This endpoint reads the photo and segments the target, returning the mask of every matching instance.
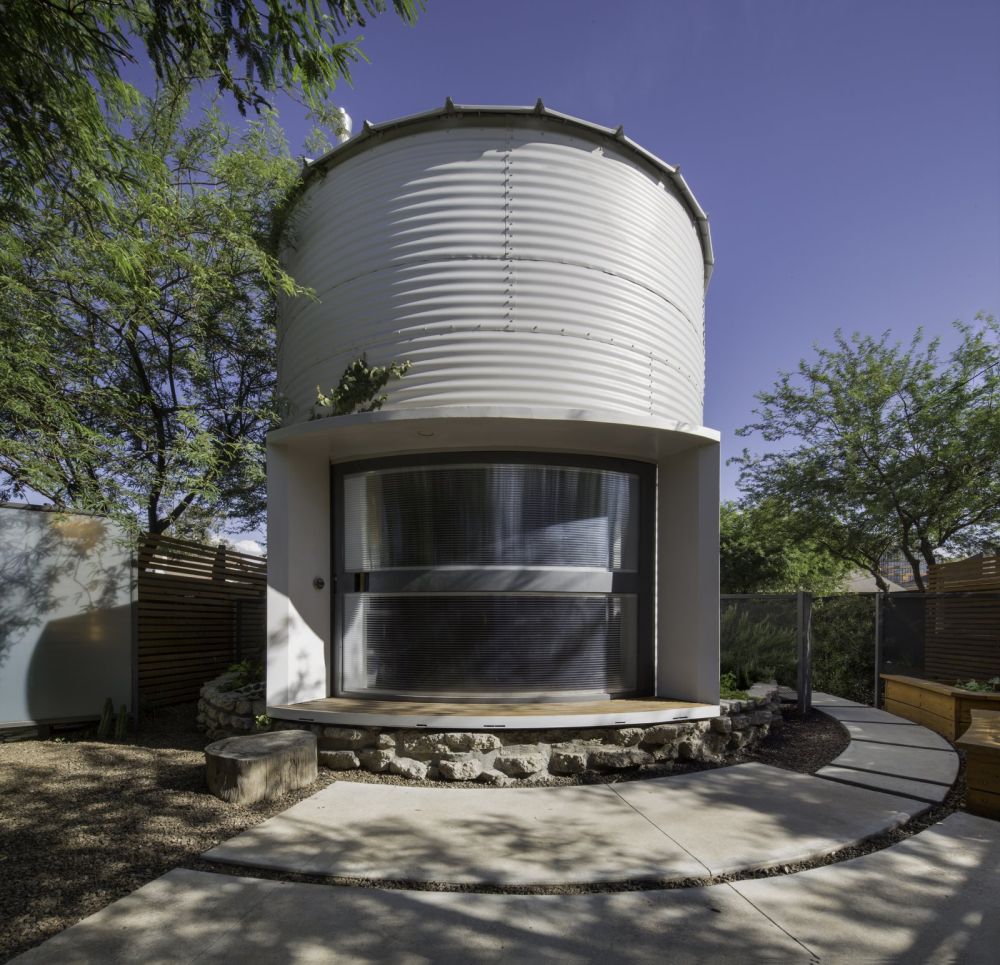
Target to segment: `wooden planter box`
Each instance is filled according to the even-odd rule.
[[[989,818],[1000,819],[1000,713],[974,710],[970,727],[956,743],[965,752],[967,785],[966,808],[969,812]]]
[[[1000,711],[1000,694],[973,693],[956,687],[911,677],[882,674],[885,685],[884,709],[935,731],[953,742],[970,727],[972,710]]]

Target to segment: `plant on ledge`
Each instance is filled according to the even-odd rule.
[[[324,394],[321,388],[317,385],[317,400],[311,411],[311,419],[379,410],[387,399],[387,394],[379,394],[391,379],[400,378],[408,372],[412,363],[408,360],[401,363],[393,362],[386,366],[369,366],[363,354],[346,368],[337,386],[329,390],[329,395]]]
[[[961,689],[973,692],[994,693],[1000,693],[1000,676],[996,676],[984,681],[972,679],[967,681],[956,681],[955,686]]]

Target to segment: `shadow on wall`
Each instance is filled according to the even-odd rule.
[[[99,715],[103,700],[110,695],[117,704],[131,703],[132,669],[132,588],[131,553],[120,530],[107,519],[0,506],[0,723],[17,723]]]

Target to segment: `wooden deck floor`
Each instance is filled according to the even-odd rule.
[[[502,703],[492,702],[448,702],[376,699],[351,697],[332,697],[287,705],[278,705],[267,708],[272,715],[296,720],[309,719],[319,722],[338,722],[387,726],[496,727],[578,726],[638,723],[709,717],[719,713],[716,705],[685,701],[650,698],[547,702]]]

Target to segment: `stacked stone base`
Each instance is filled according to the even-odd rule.
[[[379,774],[390,774],[412,780],[473,781],[498,786],[544,781],[557,777],[602,774],[640,769],[667,770],[674,761],[701,761],[720,765],[732,759],[782,723],[780,701],[774,695],[722,702],[722,715],[710,720],[584,729],[515,730],[472,732],[330,726],[276,720],[267,725],[274,729],[308,729],[317,735],[320,766],[337,771],[361,770]],[[261,729],[255,718],[263,712],[257,699],[228,689],[225,676],[205,686],[199,708],[199,724],[214,738]]]
[[[413,780],[476,781],[501,787],[558,777],[649,769],[663,770],[675,761],[703,761],[718,765],[732,759],[782,723],[781,707],[776,694],[744,700],[722,700],[722,714],[714,719],[621,727],[573,729],[478,731],[435,731],[364,727],[335,727],[279,720],[262,723],[257,719],[264,713],[263,700],[249,688],[230,690],[231,680],[225,675],[203,686],[198,718],[199,726],[214,739],[264,729],[312,731],[318,740],[320,766],[337,771],[363,770],[375,774],[392,774]]]
[[[197,727],[214,740],[273,728],[268,722],[261,726],[257,722],[266,714],[266,702],[264,696],[264,686],[262,682],[238,686],[236,674],[226,673],[202,686],[197,711]]]

